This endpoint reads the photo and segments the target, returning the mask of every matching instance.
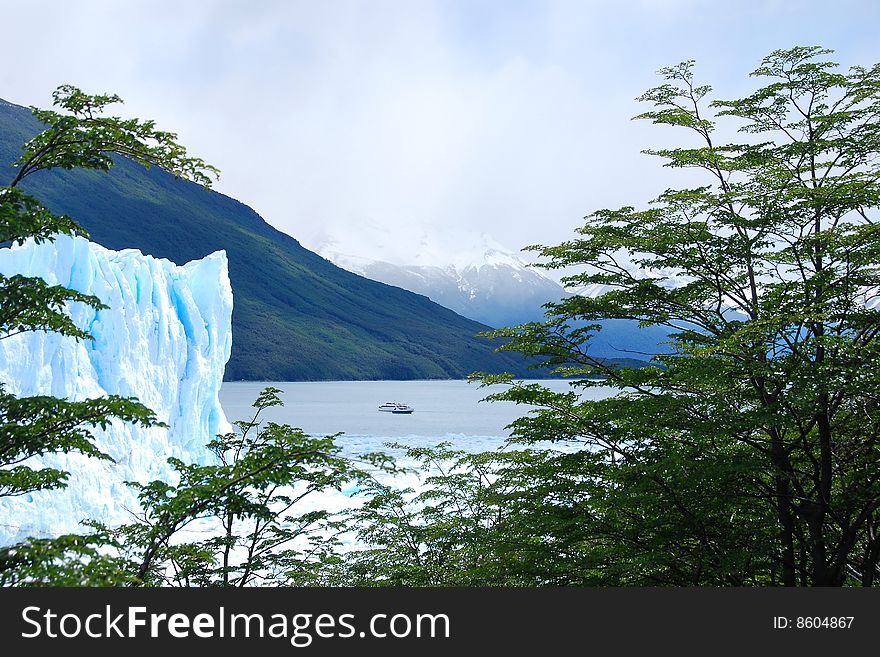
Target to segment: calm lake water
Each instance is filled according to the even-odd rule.
[[[510,432],[505,427],[516,418],[526,414],[530,407],[503,402],[480,402],[486,395],[502,388],[482,388],[462,380],[441,381],[359,381],[337,382],[227,382],[221,387],[220,400],[229,420],[250,419],[253,413],[252,403],[262,389],[271,386],[281,389],[285,407],[267,409],[263,418],[296,426],[310,434],[321,435],[344,432],[338,442],[349,455],[383,449],[384,443],[392,441],[414,446],[434,445],[442,441],[451,441],[454,447],[471,451],[484,451],[502,446]],[[416,409],[410,416],[377,411],[378,405],[390,401],[405,403]],[[541,382],[554,390],[569,390],[567,381],[552,380]],[[595,388],[582,393],[596,399],[608,395],[610,388]]]

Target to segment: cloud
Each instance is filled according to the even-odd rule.
[[[662,129],[628,119],[640,110],[633,98],[655,82],[656,68],[688,58],[697,58],[700,72],[725,96],[736,96],[753,84],[746,75],[772,48],[818,43],[838,49],[841,62],[869,64],[880,59],[880,48],[873,30],[880,10],[868,2],[842,2],[830,13],[821,2],[757,2],[742,6],[696,0],[642,1],[621,6],[604,2],[201,2],[113,2],[72,0],[18,3],[4,9],[6,65],[0,73],[0,97],[23,104],[46,105],[52,88],[65,81],[93,91],[114,91],[126,98],[125,112],[156,119],[160,127],[176,131],[190,150],[222,168],[220,190],[254,207],[272,224],[312,245],[331,234],[369,255],[379,234],[403,260],[417,246],[414,236],[431,232],[454,244],[487,233],[512,248],[567,239],[583,215],[599,207],[645,202],[674,181],[672,174],[638,151],[673,139]]]

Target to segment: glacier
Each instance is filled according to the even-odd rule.
[[[138,507],[136,497],[125,481],[175,480],[167,459],[174,456],[188,462],[208,463],[213,456],[205,446],[214,435],[231,430],[219,403],[219,389],[232,346],[231,319],[233,300],[225,251],[219,251],[181,266],[131,250],[113,251],[79,237],[59,236],[55,241],[36,245],[33,241],[0,250],[0,274],[39,276],[51,284],[59,284],[97,297],[110,309],[96,310],[80,303],[70,304],[69,312],[76,325],[89,331],[95,340],[82,341],[48,332],[31,332],[0,339],[0,379],[15,396],[46,394],[78,401],[109,394],[137,397],[169,427],[138,427],[115,420],[106,430],[94,429],[96,445],[115,460],[115,464],[77,454],[53,454],[33,458],[25,463],[33,468],[56,467],[69,471],[68,488],[0,499],[0,546],[31,536],[42,537],[83,530],[81,519],[98,520],[111,525],[127,521]]]

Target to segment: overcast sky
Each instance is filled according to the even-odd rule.
[[[329,236],[342,252],[406,262],[424,233],[445,249],[470,249],[484,233],[513,250],[531,243],[555,243],[569,237],[584,215],[597,208],[644,203],[675,181],[658,161],[638,151],[670,141],[670,130],[629,119],[644,108],[633,99],[657,81],[656,69],[686,59],[697,59],[697,73],[724,99],[745,93],[756,84],[746,76],[772,49],[816,44],[836,49],[836,60],[846,65],[880,62],[880,1],[766,1],[640,0],[611,2],[419,1],[196,1],[0,0],[3,24],[0,97],[19,104],[49,106],[53,88],[67,82],[91,92],[118,92],[127,102],[117,113],[156,119],[159,127],[176,132],[190,151],[221,168],[222,177],[217,189],[253,207],[270,223],[313,247]]]

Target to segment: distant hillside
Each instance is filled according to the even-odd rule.
[[[297,240],[269,226],[254,210],[236,200],[153,169],[148,171],[122,158],[108,175],[97,171],[41,172],[27,179],[23,185],[56,212],[66,212],[86,227],[93,240],[111,249],[133,248],[180,264],[223,248],[227,251],[234,298],[232,355],[224,376],[228,380],[289,380],[461,378],[473,371],[528,373],[518,355],[493,353],[493,344],[474,335],[488,327],[460,316],[420,295],[367,279],[344,270],[302,247]],[[28,110],[0,100],[0,163],[10,163],[18,157],[22,144],[41,129]]]

